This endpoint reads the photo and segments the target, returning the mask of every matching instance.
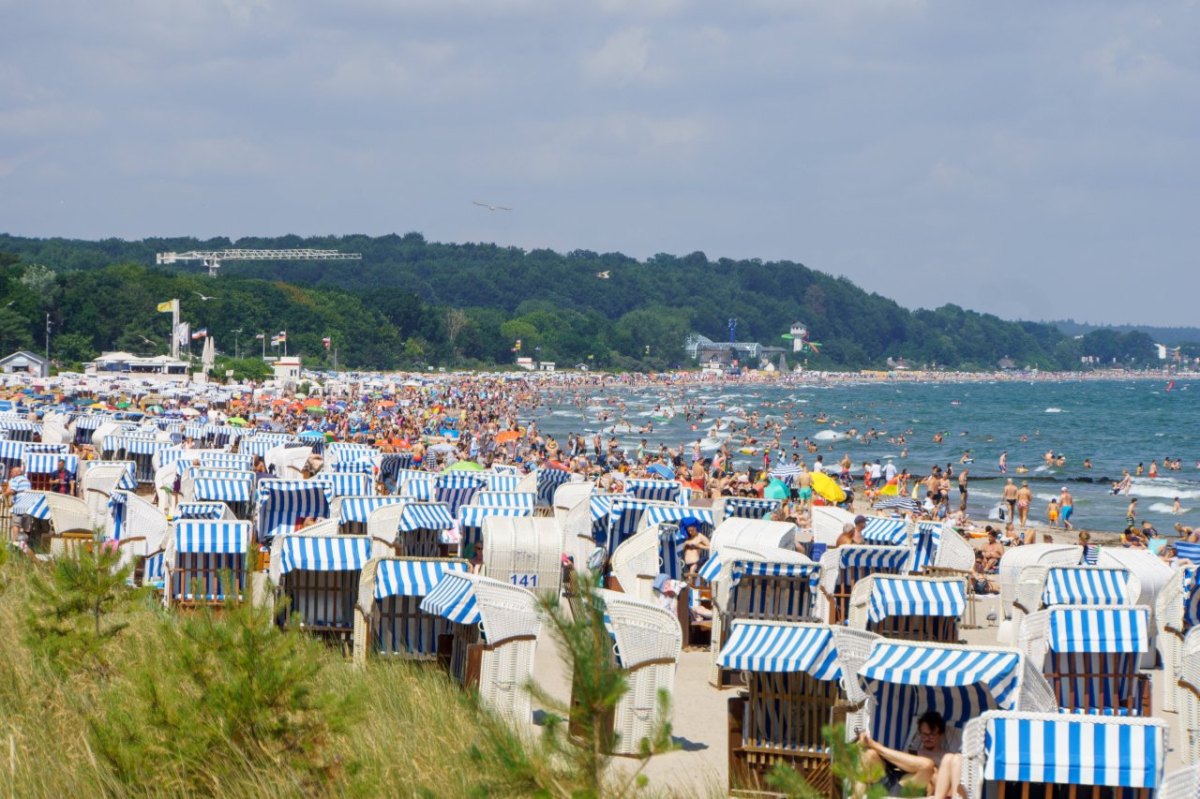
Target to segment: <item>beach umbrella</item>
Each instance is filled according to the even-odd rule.
[[[463,460],[455,463],[444,470],[442,473],[454,471],[483,471],[484,467],[475,461]]]
[[[123,410],[130,407],[131,403],[127,401],[121,401],[116,403],[116,407]]]
[[[315,416],[321,416],[325,415],[326,411],[324,408],[317,406],[310,406],[304,409],[308,414]]]
[[[298,437],[303,440],[325,440],[325,433],[318,430],[308,430],[300,433]]]
[[[764,491],[764,497],[768,499],[779,499],[781,500],[790,498],[790,490],[785,483],[777,479],[772,479]]]
[[[456,451],[456,447],[447,443],[439,443],[431,445],[428,449],[429,452],[440,453],[447,453]]]
[[[512,430],[507,430],[497,434],[495,437],[495,441],[499,444],[504,444],[518,439],[522,436],[518,431]]]
[[[811,473],[811,479],[813,490],[819,495],[827,500],[836,504],[845,500],[846,496],[845,492],[838,483],[824,473],[815,471]]]
[[[891,497],[898,496],[898,482],[894,479],[889,482],[879,490],[878,495],[884,497]]]
[[[245,418],[238,416],[233,416],[235,417],[230,417],[227,421],[229,425],[234,426],[244,426],[247,424],[247,420]]]
[[[921,508],[921,504],[915,500],[903,497],[895,496],[891,497],[887,497],[876,502],[874,506],[877,509],[897,510],[903,512],[918,512]]]

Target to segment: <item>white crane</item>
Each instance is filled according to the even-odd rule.
[[[178,262],[201,261],[208,270],[209,276],[216,276],[223,261],[274,260],[292,261],[307,260],[361,260],[362,256],[358,253],[344,253],[334,250],[304,248],[300,249],[230,249],[215,251],[164,252],[156,254],[156,265],[170,265]]]

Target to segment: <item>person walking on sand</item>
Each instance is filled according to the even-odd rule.
[[[1027,481],[1023,481],[1021,488],[1017,492],[1017,509],[1020,519],[1021,526],[1028,527],[1028,517],[1029,511],[1033,497],[1033,493],[1029,486]]]
[[[1008,504],[1008,521],[1013,522],[1016,518],[1016,511],[1018,490],[1012,478],[1008,478],[1007,482],[1003,490],[1003,500]]]
[[[1073,526],[1069,520],[1073,512],[1073,498],[1066,486],[1061,489],[1059,500],[1060,510],[1060,517],[1062,524],[1064,530],[1072,530]]]

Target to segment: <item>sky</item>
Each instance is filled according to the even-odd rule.
[[[641,258],[661,253],[792,261],[851,280],[911,308],[955,304],[1012,318],[1195,326],[1200,240],[1200,1],[1133,2],[1081,0],[987,3],[920,0],[181,0],[0,0],[0,232],[79,238],[421,232],[429,240],[621,252]],[[474,201],[511,206],[511,212],[482,209]]]

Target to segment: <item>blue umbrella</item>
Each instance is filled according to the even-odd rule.
[[[675,479],[675,475],[671,468],[662,463],[654,463],[647,468],[649,472],[669,480]]]

